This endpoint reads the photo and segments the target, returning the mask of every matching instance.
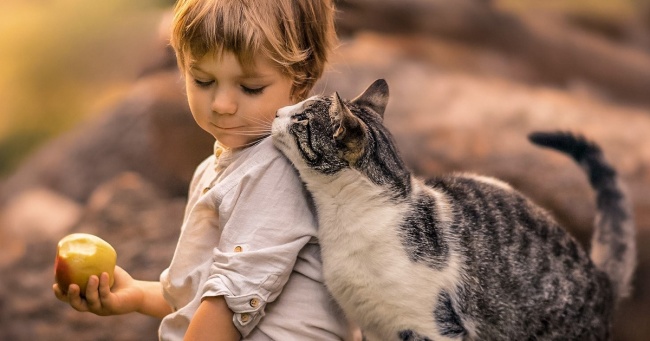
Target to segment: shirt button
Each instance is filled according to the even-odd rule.
[[[254,298],[250,300],[249,303],[251,307],[256,308],[258,307],[260,303],[258,299]]]
[[[238,245],[239,246],[235,246],[234,251],[235,252],[242,252],[243,250],[243,248],[242,247]]]
[[[221,147],[216,147],[214,151],[215,155],[217,158],[220,157],[220,156],[223,152],[223,148]]]
[[[244,323],[248,322],[250,319],[250,314],[246,313],[242,313],[244,314],[241,314],[241,321]]]
[[[205,194],[212,188],[210,187],[205,187],[202,191],[203,194]]]

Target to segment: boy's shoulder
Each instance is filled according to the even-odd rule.
[[[290,162],[274,145],[270,137],[264,139],[255,145],[247,148],[244,155],[240,155],[224,172],[220,178],[218,187],[222,197],[224,197],[234,189],[238,188],[242,188],[252,184],[263,187],[291,186],[302,187],[302,183],[296,170]]]
[[[254,145],[247,148],[245,150],[239,151],[239,155],[234,162],[239,165],[248,163],[257,164],[270,163],[278,159],[280,160],[284,160],[288,163],[284,156],[274,145],[270,137],[268,137],[263,139]],[[196,167],[197,171],[204,170],[217,163],[218,159],[215,154],[210,154]]]
[[[275,147],[271,138],[268,137],[263,139],[259,143],[240,151],[233,161],[227,161],[227,166],[225,166],[219,176],[222,180],[218,181],[223,185],[230,183],[235,184],[245,177],[257,177],[261,174],[270,175],[277,175],[284,174],[285,178],[292,173],[297,174],[293,166],[285,156]],[[194,180],[209,179],[205,181],[213,181],[219,160],[214,154],[207,157],[196,169],[194,175]]]
[[[274,145],[271,137],[266,137],[259,142],[255,145],[250,147],[250,153],[248,157],[251,161],[260,164],[268,164],[272,163],[280,165],[281,164],[285,165],[290,166],[289,162],[284,156]]]

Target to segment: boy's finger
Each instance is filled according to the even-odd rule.
[[[88,311],[87,303],[81,298],[80,294],[80,290],[79,286],[75,284],[71,284],[68,289],[67,299],[70,305],[77,311],[84,312]]]
[[[110,287],[110,281],[108,273],[105,272],[100,275],[99,282],[99,298],[102,302],[106,300],[110,297],[111,292]]]
[[[62,300],[60,301],[68,302],[68,299],[67,295],[64,295],[57,284],[53,284],[52,288],[55,295],[57,299]]]
[[[91,275],[88,281],[86,292],[86,301],[88,306],[91,310],[95,310],[101,308],[101,303],[99,299],[98,289],[99,287],[99,279],[96,275]]]

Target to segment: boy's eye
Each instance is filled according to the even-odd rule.
[[[243,92],[250,95],[257,95],[262,93],[266,87],[267,86],[257,87],[258,88],[249,87],[242,85],[241,87]]]
[[[196,79],[194,79],[195,84],[200,87],[202,88],[206,88],[210,86],[215,82],[213,81],[203,81]]]

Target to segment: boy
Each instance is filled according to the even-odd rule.
[[[346,337],[347,327],[323,285],[315,220],[300,180],[291,166],[272,145],[269,139],[270,125],[278,108],[303,100],[321,75],[329,53],[336,41],[333,23],[333,7],[330,0],[181,0],[176,4],[171,43],[176,52],[179,66],[185,77],[188,100],[195,121],[216,139],[215,152],[198,167],[191,184],[188,203],[179,241],[171,264],[162,274],[159,282],[136,281],[122,269],[116,266],[114,287],[109,288],[107,274],[91,278],[84,299],[80,295],[78,286],[72,284],[65,295],[55,284],[55,295],[78,310],[103,315],[137,312],[162,318],[159,334],[161,340],[240,340],[337,340]]]

